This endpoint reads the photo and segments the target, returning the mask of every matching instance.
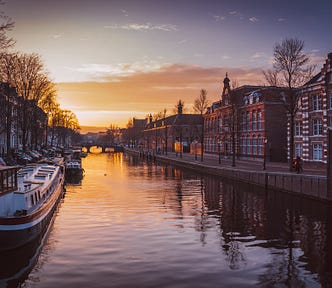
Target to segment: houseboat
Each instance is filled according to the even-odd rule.
[[[0,167],[0,251],[12,249],[25,245],[35,239],[46,230],[54,211],[63,195],[64,187],[64,175],[65,173],[63,165],[51,164],[37,164],[26,166],[22,168],[14,167]]]

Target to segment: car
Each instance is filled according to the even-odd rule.
[[[6,163],[2,157],[0,157],[0,166],[6,166]]]

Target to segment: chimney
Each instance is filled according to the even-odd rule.
[[[152,122],[152,114],[150,112],[149,119],[149,124],[153,123]]]
[[[178,113],[180,116],[183,112],[183,104],[181,100],[179,100],[177,108],[178,108]]]

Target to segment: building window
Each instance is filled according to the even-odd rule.
[[[246,129],[246,118],[245,113],[242,113],[242,121],[241,125],[242,131],[245,131]]]
[[[258,139],[258,155],[263,155],[263,142],[262,137],[259,136]]]
[[[332,109],[332,92],[330,92],[329,97],[329,109]],[[331,73],[331,75],[332,75],[332,74]]]
[[[257,121],[256,112],[254,109],[252,112],[252,130],[255,131],[257,130]]]
[[[248,110],[246,113],[246,131],[250,131],[250,113]]]
[[[222,133],[222,129],[223,125],[222,124],[222,118],[220,117],[218,117],[218,132],[221,133]]]
[[[243,147],[244,149],[244,153],[245,155],[248,154],[248,148],[247,144],[248,146],[247,137],[244,138],[244,143]]]
[[[257,155],[257,138],[254,136],[252,140],[252,153],[254,156]]]
[[[322,144],[313,144],[313,160],[322,160],[323,158],[323,149]]]
[[[247,154],[251,154],[251,143],[250,139],[251,141],[250,137],[247,137],[247,145],[246,143],[247,150]]]
[[[322,107],[321,98],[319,94],[316,94],[312,96],[312,103],[313,111],[322,110]]]
[[[327,118],[329,119],[328,126],[332,127],[332,117]]]
[[[241,154],[245,154],[245,146],[246,142],[245,141],[245,137],[242,136],[241,139]]]
[[[296,143],[295,144],[295,155],[298,156],[302,157],[302,144]]]
[[[258,130],[262,130],[262,114],[261,110],[258,110],[257,113],[257,128]]]
[[[313,135],[315,136],[322,135],[322,120],[320,119],[313,119]]]
[[[302,122],[298,121],[296,121],[295,124],[295,136],[301,136],[302,134]]]

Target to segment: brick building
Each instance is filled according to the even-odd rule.
[[[264,157],[270,161],[285,161],[287,153],[287,122],[285,110],[282,100],[283,96],[283,89],[278,87],[268,86],[251,86],[247,85],[231,90],[229,86],[229,80],[226,74],[223,90],[220,101],[214,102],[209,108],[204,117],[205,152],[212,153],[219,153],[225,156],[234,155],[241,158],[260,159]]]
[[[326,163],[327,159],[327,134],[328,128],[332,129],[332,53],[329,53],[325,63],[320,72],[316,75],[300,89],[299,108],[295,118],[295,129],[294,149],[295,155],[301,156],[304,161],[316,163]]]
[[[153,121],[151,114],[147,125],[143,133],[140,143],[142,143],[142,149],[154,153],[167,153],[167,151],[173,151],[180,150],[184,152],[190,152],[190,145],[194,140],[201,141],[202,137],[202,131],[203,119],[202,115],[196,114],[186,114],[182,113],[182,104],[179,104],[177,114],[166,117]]]

